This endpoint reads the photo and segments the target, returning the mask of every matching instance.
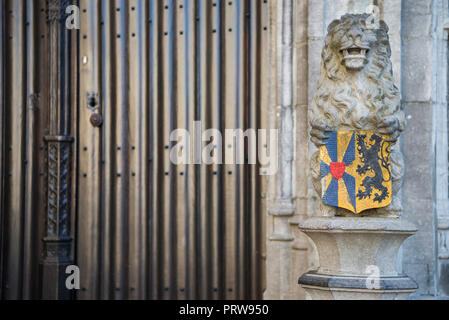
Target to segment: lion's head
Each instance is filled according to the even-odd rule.
[[[382,21],[376,26],[371,25],[371,16],[367,14],[347,14],[329,25],[322,54],[321,77],[318,89],[312,105],[311,122],[322,117],[335,129],[375,129],[379,118],[393,115],[400,111],[400,93],[394,84],[391,60],[390,62],[391,52],[387,25]]]
[[[351,14],[347,14],[339,20],[335,20],[329,25],[322,56],[325,69],[329,78],[334,80],[343,79],[350,73],[361,71],[370,64],[377,64],[378,67],[383,68],[387,67],[390,63],[391,50],[390,48],[387,25],[381,20],[377,28],[371,21],[370,15],[366,14],[361,15]]]

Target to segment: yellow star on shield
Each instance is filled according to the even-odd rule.
[[[392,194],[391,163],[391,143],[387,141],[388,136],[379,134],[373,131],[333,131],[325,145],[320,147],[320,159],[322,190],[322,201],[327,205],[346,209],[357,214],[369,209],[386,207],[391,204]]]

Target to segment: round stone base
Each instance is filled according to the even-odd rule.
[[[385,218],[355,218],[334,217],[330,218],[310,218],[299,225],[300,230],[310,237],[317,247],[320,264],[319,270],[308,272],[300,278],[299,284],[303,286],[313,299],[354,299],[358,300],[373,299],[405,299],[418,288],[416,283],[408,277],[397,272],[397,259],[398,251],[403,242],[417,231],[415,226],[401,219]]]
[[[418,287],[415,281],[406,276],[386,277],[380,277],[375,279],[370,276],[354,276],[334,275],[320,274],[314,271],[310,271],[302,276],[299,280],[299,284],[309,293],[313,300],[400,300],[407,299],[409,295],[415,291]]]

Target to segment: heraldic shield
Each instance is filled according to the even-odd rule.
[[[329,206],[347,209],[357,214],[369,209],[380,208],[390,205],[392,200],[391,157],[391,143],[387,141],[389,136],[378,134],[373,131],[333,131],[325,145],[320,147],[322,194],[322,201]]]

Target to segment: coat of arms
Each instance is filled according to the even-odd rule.
[[[390,205],[392,197],[391,156],[391,143],[387,141],[389,136],[378,134],[374,131],[333,131],[326,144],[320,147],[321,174],[322,188],[322,201],[329,206],[344,208],[358,214],[365,210],[385,207]]]

